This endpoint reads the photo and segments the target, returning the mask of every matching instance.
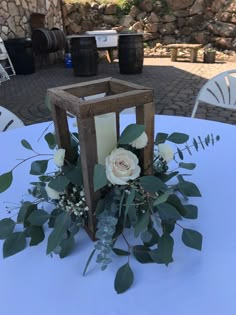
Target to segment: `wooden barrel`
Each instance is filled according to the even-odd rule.
[[[77,76],[92,76],[97,74],[98,62],[98,55],[95,36],[84,36],[83,35],[76,37],[72,37],[70,41],[71,45],[71,53],[74,75]]]
[[[51,52],[65,49],[65,48],[67,44],[67,40],[65,35],[63,31],[57,28],[52,28],[50,32],[51,37],[52,41],[52,43]]]
[[[119,34],[118,49],[119,67],[121,75],[122,74],[137,74],[142,72],[144,55],[143,42],[143,35],[141,34]]]
[[[56,52],[56,51],[64,49],[66,45],[66,37],[62,30],[56,29],[49,30],[44,28],[38,28],[33,31],[32,36],[32,44],[34,52],[39,53],[45,53]]]

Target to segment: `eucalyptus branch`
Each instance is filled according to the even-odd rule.
[[[29,160],[30,160],[39,156],[51,156],[54,154],[41,154],[37,153],[36,155],[26,158],[22,160],[11,169],[11,171],[13,171],[20,165],[28,161]]]

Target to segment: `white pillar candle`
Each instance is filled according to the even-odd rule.
[[[101,164],[105,165],[105,160],[106,158],[116,146],[117,144],[117,140],[116,119],[116,114],[114,113],[110,113],[102,115],[96,116],[95,117],[95,127],[96,133],[97,149],[98,163]]]

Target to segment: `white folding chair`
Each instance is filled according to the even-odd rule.
[[[195,117],[196,112],[198,108],[200,102],[206,103],[209,105],[217,106],[223,108],[236,110],[236,69],[232,70],[226,71],[217,75],[205,83],[200,90],[197,96],[195,104],[192,112],[191,117]]]
[[[6,49],[3,41],[1,37],[0,38],[0,62],[5,70],[7,71],[10,76],[13,75],[15,75],[15,70],[12,63],[10,58]]]
[[[9,75],[8,74],[4,68],[3,68],[1,64],[0,65],[0,86],[1,84],[1,83],[10,79]]]
[[[0,132],[3,132],[12,129],[20,127],[23,127],[24,125],[23,121],[19,118],[13,113],[7,109],[1,106],[0,107]]]

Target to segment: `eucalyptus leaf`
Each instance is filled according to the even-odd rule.
[[[182,215],[180,216],[184,216],[186,214],[186,210],[185,205],[183,205],[180,199],[177,195],[173,194],[171,194],[170,196],[169,194],[168,200],[168,204],[169,204],[176,208],[176,210]]]
[[[83,272],[83,276],[85,276],[87,269],[96,251],[96,249],[93,249],[93,250],[90,255],[88,259],[85,267]]]
[[[15,254],[23,250],[26,246],[26,238],[24,232],[14,232],[4,241],[3,246],[3,257],[6,258]]]
[[[73,235],[69,235],[71,236],[66,239],[62,240],[62,242],[60,244],[61,250],[59,254],[60,258],[63,258],[69,255],[73,249],[75,245],[75,240]]]
[[[1,220],[0,221],[0,239],[2,240],[7,238],[13,231],[16,223],[11,219],[10,218],[6,218]]]
[[[157,145],[165,142],[168,136],[168,134],[166,133],[159,133],[161,132],[157,133],[156,137],[155,138],[155,144]]]
[[[183,216],[188,219],[196,219],[198,216],[198,210],[197,206],[193,205],[187,205],[183,206],[185,207],[185,214]]]
[[[189,137],[187,134],[174,132],[173,134],[172,132],[172,134],[168,136],[167,140],[174,143],[178,144],[182,144],[188,141]]]
[[[45,137],[44,137],[47,143],[49,148],[53,150],[57,145],[56,138],[54,134],[50,132],[46,134]]]
[[[137,212],[136,214],[137,210],[136,207],[133,205],[129,207],[128,213],[128,217],[130,222],[132,226],[135,226],[137,222]]]
[[[0,193],[1,193],[7,190],[11,185],[13,180],[13,176],[12,171],[10,171],[1,175],[0,176]]]
[[[173,261],[173,260],[172,256],[173,252],[174,241],[170,234],[164,233],[160,238],[158,248],[160,256],[161,259],[163,263],[167,265]]]
[[[48,160],[40,160],[32,162],[30,172],[31,175],[42,175],[46,172],[48,165]]]
[[[56,218],[59,214],[63,212],[63,210],[59,208],[54,208],[56,209],[53,209],[50,215],[50,217],[48,223],[49,228],[53,228],[55,224]]]
[[[182,161],[184,157],[182,151],[178,148],[177,147],[177,152],[179,156],[179,157]]]
[[[70,182],[70,181],[66,176],[60,175],[58,176],[54,179],[51,180],[48,185],[49,187],[59,192],[63,192],[67,186]]]
[[[129,144],[135,140],[145,131],[145,126],[143,125],[135,124],[131,124],[127,126],[122,133],[118,141],[119,144],[124,144],[122,145]]]
[[[27,140],[23,139],[22,141],[21,139],[21,143],[23,147],[29,150],[34,151],[32,147]]]
[[[159,215],[161,219],[166,221],[170,220],[172,221],[181,220],[182,218],[181,216],[175,207],[167,203],[161,203],[163,204],[159,204],[157,208],[158,210]]]
[[[170,192],[165,192],[167,193],[162,194],[157,197],[153,203],[154,208],[156,206],[157,206],[162,203],[166,202],[170,194]]]
[[[118,248],[114,248],[112,249],[115,254],[119,256],[128,256],[131,254],[129,252]]]
[[[143,245],[135,245],[137,246],[133,246],[133,254],[137,261],[144,264],[145,263],[152,263],[153,261],[150,256],[149,254],[150,250],[149,248]]]
[[[69,227],[71,220],[70,215],[67,213],[63,212],[57,216],[54,226],[54,230],[51,233],[48,238],[47,250],[46,253],[49,254],[57,247],[62,240],[65,232],[68,227]]]
[[[193,144],[196,150],[197,152],[198,150],[198,144],[195,138],[193,138]]]
[[[134,201],[135,195],[135,190],[136,189],[132,188],[131,189],[129,192],[128,196],[126,200],[125,211],[125,218],[127,215],[130,207]]]
[[[195,169],[196,165],[195,163],[188,163],[180,162],[179,165],[180,168],[182,168],[186,169],[191,170]]]
[[[134,233],[135,237],[138,237],[141,232],[145,232],[147,229],[150,217],[150,215],[148,211],[143,214],[140,214],[138,218],[137,222],[134,228]]]
[[[117,293],[119,294],[124,292],[130,288],[133,282],[134,276],[133,277],[133,272],[128,263],[126,263],[126,264],[119,268],[116,274],[114,286]]]
[[[189,247],[197,250],[201,250],[202,248],[202,235],[198,232],[194,230],[184,228],[182,234],[182,240],[185,245]]]
[[[160,179],[155,176],[144,176],[139,178],[140,185],[142,186],[144,190],[148,192],[153,193],[157,192],[161,190],[165,190],[167,187],[165,183]]]
[[[152,237],[150,240],[151,241],[144,241],[142,238],[142,242],[143,241],[145,246],[150,247],[158,244],[160,236],[159,235],[157,231],[153,228],[150,228],[146,231],[153,236]]]
[[[44,240],[45,236],[43,228],[40,226],[29,226],[28,230],[29,234],[30,238],[31,236],[30,246],[35,246],[42,242]]]
[[[190,197],[201,197],[201,194],[198,188],[194,183],[187,181],[184,180],[182,176],[178,176],[179,182],[178,187],[181,193],[186,196]]]
[[[50,217],[49,213],[44,210],[38,210],[34,211],[29,215],[28,220],[32,225],[40,226],[47,222]]]
[[[108,183],[108,181],[106,175],[106,171],[105,166],[100,164],[96,164],[94,168],[94,178],[93,176],[94,192],[95,192],[100,189],[107,185]]]
[[[80,158],[79,158],[76,165],[69,165],[65,166],[68,168],[63,168],[65,175],[69,180],[72,184],[80,186],[84,185],[83,184],[83,180],[82,169],[81,162]]]
[[[37,205],[32,203],[32,202],[27,201],[25,202],[24,202],[20,208],[20,209],[18,213],[17,219],[17,223],[24,223],[24,226],[28,226],[29,224],[28,220],[27,220],[29,216],[33,211],[37,210]]]

